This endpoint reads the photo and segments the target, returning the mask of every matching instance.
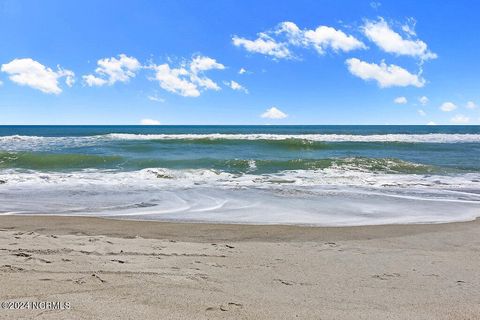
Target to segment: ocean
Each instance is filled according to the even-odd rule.
[[[339,226],[387,224],[394,223],[434,223],[471,220],[480,215],[480,126],[0,126],[0,214],[43,214],[97,216],[124,219],[234,223]]]

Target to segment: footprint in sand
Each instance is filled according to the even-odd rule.
[[[382,280],[388,280],[393,278],[400,277],[400,274],[398,273],[386,274],[388,273],[384,273],[380,275],[379,274],[373,275],[372,278],[374,278]]]
[[[124,260],[114,259],[113,259],[109,261],[120,263],[120,264],[124,264],[126,262]]]
[[[223,312],[232,311],[234,310],[243,308],[243,304],[238,303],[234,302],[229,302],[226,304],[221,304],[218,308],[218,309],[215,307],[209,307],[204,310],[209,311],[219,310]]]
[[[279,282],[282,284],[289,286],[293,285],[294,283],[292,282],[280,279],[274,279],[274,281]]]
[[[24,269],[23,268],[10,265],[4,265],[0,266],[0,271],[9,272],[18,272],[26,270]]]
[[[26,258],[31,257],[31,254],[29,254],[24,252],[21,252],[17,253],[11,254],[18,257],[24,257]]]
[[[106,281],[96,274],[94,273],[90,275],[92,276],[90,277],[83,277],[73,280],[74,279],[69,280],[72,281],[77,284],[82,285],[88,283],[86,282],[90,282],[90,279],[92,279],[100,281],[100,283],[105,283]]]

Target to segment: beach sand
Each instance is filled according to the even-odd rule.
[[[480,319],[480,221],[429,225],[398,225],[330,228],[289,226],[258,226],[124,221],[82,217],[24,216],[1,216],[0,221],[0,301],[52,301],[69,302],[72,308],[65,310],[0,310],[0,319],[296,319]]]

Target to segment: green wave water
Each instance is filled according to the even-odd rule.
[[[24,152],[0,152],[0,168],[19,168],[39,170],[50,169],[50,170],[57,169],[62,170],[73,169],[96,168],[112,168],[122,163],[122,157],[116,156],[103,156],[83,154],[53,154]]]
[[[0,152],[0,169],[15,168],[38,170],[58,170],[62,171],[88,168],[105,169],[135,170],[149,168],[188,169],[211,169],[235,173],[254,173],[258,174],[279,172],[289,170],[316,170],[329,169],[348,170],[383,173],[424,174],[454,172],[443,168],[422,164],[409,162],[393,158],[367,158],[359,157],[316,159],[292,159],[286,160],[264,159],[218,159],[206,158],[173,160],[148,158],[134,159],[129,159],[118,156],[90,155],[80,154],[52,154],[25,152]]]

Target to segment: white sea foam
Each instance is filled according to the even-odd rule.
[[[379,173],[333,166],[329,168],[314,170],[287,170],[276,173],[262,174],[247,173],[242,174],[210,169],[186,169],[180,170],[161,168],[152,168],[133,171],[122,171],[89,169],[72,172],[45,172],[30,170],[23,170],[9,169],[0,171],[0,179],[4,186],[51,185],[69,185],[116,186],[142,186],[168,189],[172,188],[193,187],[220,187],[227,188],[250,187],[270,189],[291,186],[301,187],[324,186],[349,186],[382,188],[386,187],[405,188],[427,188],[452,189],[459,188],[480,189],[480,173],[472,173],[441,175],[419,174],[397,174]]]
[[[204,169],[192,170],[176,170],[152,168],[130,172],[84,170],[70,173],[9,170],[0,171],[0,212],[4,214],[14,213],[106,216],[118,218],[237,223],[326,225],[332,226],[401,223],[447,222],[473,219],[480,215],[480,174],[463,174],[451,176],[383,174],[335,169],[286,171],[275,174],[254,175],[249,173],[240,175]]]

